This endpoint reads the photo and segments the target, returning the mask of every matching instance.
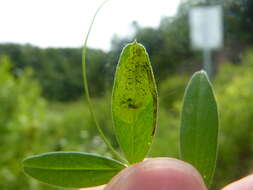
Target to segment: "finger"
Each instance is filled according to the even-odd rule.
[[[251,175],[250,175],[241,179],[230,184],[223,188],[222,190],[253,190],[253,174]]]
[[[142,162],[128,168],[124,170],[118,175],[113,178],[110,183],[106,186],[104,190],[166,190],[207,190],[201,177],[197,170],[190,165],[182,161],[176,159],[168,158],[153,158]]]

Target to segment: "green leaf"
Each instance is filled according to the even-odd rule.
[[[206,184],[209,186],[212,180],[212,179],[216,164],[217,147],[218,127],[218,115],[216,102],[210,81],[209,82],[208,77],[204,71],[200,71],[195,73],[192,77],[187,87],[185,92],[181,117],[180,141],[181,155],[182,159],[190,163],[198,169],[202,176]]]
[[[125,166],[119,162],[108,158],[97,155],[84,153],[72,152],[52,152],[30,157],[23,161],[23,165],[25,173],[43,182],[57,186],[73,188],[88,187],[100,185],[107,183],[109,180],[121,170],[125,168]]]
[[[112,112],[115,130],[118,141],[129,163],[134,163],[143,160],[149,149],[156,129],[157,109],[157,92],[154,77],[148,55],[145,49],[141,44],[135,42],[125,46],[121,54],[115,75],[113,92],[112,97]]]

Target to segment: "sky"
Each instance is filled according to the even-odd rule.
[[[25,44],[23,43],[29,43],[41,47],[79,47],[82,45],[90,23],[97,8],[103,1],[101,0],[0,0],[0,43],[8,42]],[[88,47],[101,48],[109,51],[111,38],[115,34],[122,36],[130,35],[132,31],[130,25],[133,21],[137,21],[140,26],[151,26],[155,27],[159,25],[160,19],[165,16],[175,16],[180,0],[110,0],[102,9],[97,17],[88,42]]]

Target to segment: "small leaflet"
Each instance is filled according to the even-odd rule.
[[[157,111],[157,91],[154,77],[148,55],[145,49],[141,44],[134,42],[125,46],[121,54],[116,71],[112,96],[112,113],[117,140],[129,163],[133,163],[138,162],[144,159],[148,152],[156,129]]]
[[[74,152],[53,152],[49,153],[45,153],[40,155],[30,157],[25,159],[23,163],[24,172],[30,176],[42,182],[53,185],[68,188],[79,188],[96,186],[106,184],[114,176],[123,169],[126,167],[123,164],[115,160],[101,156],[93,154]]]
[[[207,75],[204,71],[200,71],[195,73],[192,77],[186,89],[183,102],[183,106],[181,116],[180,141],[180,146],[181,156],[182,160],[186,161],[190,163],[198,169],[202,176],[207,186],[210,186],[215,168],[216,164],[217,150],[218,126],[219,124],[217,106],[212,87]]]

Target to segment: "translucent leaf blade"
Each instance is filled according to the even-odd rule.
[[[23,166],[25,173],[35,178],[36,179],[48,184],[64,187],[73,188],[90,187],[105,184],[115,175],[121,170],[125,168],[125,166],[119,162],[108,158],[92,154],[81,153],[73,152],[51,152],[53,153],[48,153],[30,157],[23,161]]]
[[[209,186],[212,180],[212,179],[216,164],[217,147],[218,127],[218,114],[216,102],[213,91],[212,87],[205,72],[201,71],[195,73],[191,79],[187,87],[185,92],[181,117],[180,139],[180,143],[181,155],[182,159],[190,163],[198,169],[202,176],[206,184]]]
[[[149,150],[156,127],[157,107],[157,92],[154,77],[148,55],[144,47],[135,42],[127,45],[122,51],[115,75],[113,92],[112,97],[112,112],[115,130],[118,142],[127,159],[130,163],[134,163],[143,160]]]

